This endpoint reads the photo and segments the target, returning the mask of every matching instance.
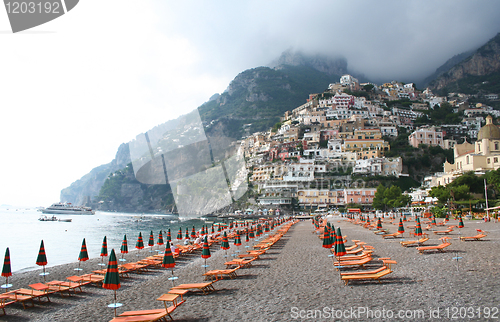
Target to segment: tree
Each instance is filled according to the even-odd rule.
[[[384,195],[384,193],[386,189],[382,184],[379,184],[379,185],[373,199],[372,206],[376,209],[381,210],[385,210]]]

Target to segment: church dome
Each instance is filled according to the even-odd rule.
[[[498,126],[494,125],[492,121],[492,118],[489,114],[486,118],[486,125],[481,128],[478,133],[477,137],[478,141],[484,139],[500,139],[500,129]]]

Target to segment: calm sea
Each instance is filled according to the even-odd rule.
[[[85,237],[89,258],[98,258],[100,253],[103,237],[107,236],[108,252],[113,248],[118,252],[125,233],[127,236],[129,250],[133,250],[140,231],[146,246],[148,242],[150,231],[153,231],[156,244],[160,230],[165,231],[171,228],[172,239],[176,238],[179,228],[185,233],[187,227],[191,232],[193,224],[197,230],[203,225],[205,221],[198,220],[178,221],[178,217],[171,215],[154,215],[96,212],[94,216],[82,215],[56,215],[57,218],[71,218],[73,222],[45,222],[37,220],[42,214],[35,209],[15,208],[0,208],[0,268],[3,263],[5,249],[9,246],[12,271],[15,272],[36,269],[40,268],[35,264],[41,241],[43,239],[49,266],[59,265],[77,261],[83,240]],[[166,233],[162,236],[166,242]]]

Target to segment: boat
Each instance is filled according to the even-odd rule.
[[[67,218],[63,219],[58,219],[59,222],[72,222],[72,219],[70,218]]]
[[[37,220],[42,221],[57,221],[58,219],[54,216],[50,217],[43,215]]]
[[[50,206],[50,207],[38,209],[43,213],[46,214],[64,214],[85,215],[94,215],[95,213],[96,212],[89,207],[79,206],[74,206],[70,203],[55,203]]]

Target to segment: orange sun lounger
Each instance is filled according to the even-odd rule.
[[[334,266],[344,266],[342,267],[349,266],[356,266],[365,267],[363,266],[374,259],[370,257],[368,257],[360,260],[347,261],[335,262],[334,261]],[[337,267],[335,268],[338,269]]]
[[[404,234],[400,232],[396,232],[391,234],[385,234],[381,236],[385,239],[386,238],[392,237],[395,238],[401,235],[402,235]]]
[[[425,251],[429,251],[436,250],[439,252],[444,252],[444,250],[443,249],[451,245],[452,244],[448,241],[449,237],[444,237],[440,239],[442,239],[442,243],[439,245],[422,247],[418,247],[416,248],[422,255]]]
[[[400,244],[405,247],[414,246],[419,246],[421,245],[428,240],[430,239],[426,237],[411,241],[401,241]]]
[[[162,321],[166,321],[167,317],[173,320],[172,316],[170,315],[176,308],[176,306],[171,306],[166,309],[155,309],[149,310],[131,311],[127,311],[109,321],[112,322],[147,322]]]
[[[237,267],[232,269],[218,270],[212,270],[207,272],[203,274],[204,275],[206,280],[215,278],[215,281],[219,280],[219,275],[222,280],[224,275],[228,276],[232,279],[236,277],[237,277],[236,271],[241,267]]]
[[[460,239],[462,241],[479,240],[487,236],[487,234],[486,232],[479,229],[477,230],[478,234],[474,236],[461,236]]]
[[[376,280],[380,283],[381,283],[380,278],[389,274],[393,271],[387,268],[383,270],[376,273],[368,274],[345,275],[341,276],[341,281],[342,279],[345,283],[346,286],[350,280],[367,280],[371,279],[372,280]]]
[[[181,284],[171,288],[174,289],[182,289],[186,290],[195,289],[201,290],[205,295],[215,290],[212,284],[214,283],[213,281],[211,282],[201,283]]]

